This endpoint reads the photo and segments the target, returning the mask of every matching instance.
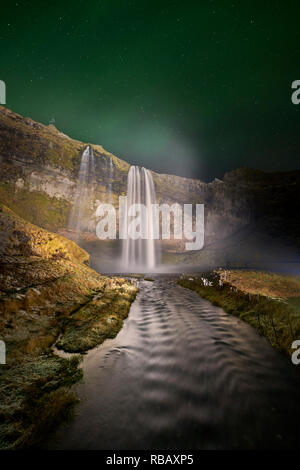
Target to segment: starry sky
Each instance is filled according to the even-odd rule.
[[[55,120],[56,127],[72,137],[86,142],[98,144],[131,163],[144,165],[158,171],[199,178],[208,181],[238,167],[247,166],[270,171],[299,169],[300,133],[300,107],[291,103],[291,82],[300,78],[300,34],[299,5],[297,1],[236,1],[150,0],[56,1],[46,2],[17,0],[1,4],[0,33],[0,78],[7,83],[7,108],[45,124]]]

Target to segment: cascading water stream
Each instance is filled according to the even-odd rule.
[[[81,158],[79,173],[78,178],[78,182],[76,190],[74,203],[72,209],[69,222],[69,229],[76,231],[80,231],[86,229],[88,224],[87,213],[89,201],[92,195],[95,170],[95,161],[92,147],[87,146],[83,152]]]
[[[128,174],[127,183],[127,208],[126,219],[127,234],[131,222],[134,217],[129,215],[130,207],[134,204],[144,204],[147,210],[146,215],[146,219],[141,218],[140,237],[134,240],[129,236],[123,241],[122,254],[122,264],[124,269],[128,271],[150,272],[154,270],[157,263],[157,248],[154,238],[153,240],[154,224],[152,206],[156,201],[155,190],[151,172],[143,167],[131,166]],[[146,236],[142,239],[142,233]]]

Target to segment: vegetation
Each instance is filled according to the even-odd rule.
[[[289,355],[292,353],[291,345],[294,340],[300,338],[300,278],[295,276],[286,276],[273,273],[268,273],[256,271],[243,271],[237,270],[229,271],[219,270],[211,274],[179,279],[178,283],[183,286],[194,290],[202,297],[206,298],[215,305],[222,307],[226,312],[236,315],[256,328],[260,334],[265,336],[275,348]]]
[[[48,165],[75,173],[77,175],[79,168],[80,161],[78,157],[86,146],[91,144],[78,141],[73,139],[56,129],[54,125],[46,125],[36,122],[29,118],[25,118],[18,114],[13,112],[7,108],[0,106],[0,151],[1,155],[6,155],[7,148],[9,148],[10,154],[15,156],[17,160],[25,160],[29,163]],[[100,145],[93,145],[95,152],[106,157],[112,157],[115,167],[122,171],[127,172],[129,164],[108,152]]]
[[[63,326],[63,333],[60,339],[56,345],[58,348],[68,352],[83,352],[100,344],[107,338],[114,338],[123,325],[123,319],[127,317],[131,304],[136,295],[136,288],[123,279],[109,279],[102,291],[98,292],[86,303],[74,313],[65,319]]]
[[[77,181],[82,152],[88,144],[70,138],[58,130],[52,125],[47,126],[21,116],[0,105],[0,160],[1,165],[0,180],[0,201],[26,220],[51,231],[58,232],[67,228],[73,199],[74,185]],[[111,199],[117,205],[119,194],[125,194],[128,169],[130,165],[108,152],[99,145],[92,145],[95,159],[95,186],[93,190],[93,200],[90,205],[90,213],[94,213],[94,202],[107,201],[107,186],[109,175],[109,159],[112,158],[114,169]]]
[[[29,191],[29,189],[23,188],[16,191],[13,183],[5,181],[7,182],[0,182],[0,199],[1,203],[8,207],[17,214],[21,216],[26,220],[32,223],[38,221],[41,227],[46,229],[55,231],[63,229],[67,227],[71,206],[70,202],[63,198],[59,199],[54,197],[52,198],[48,196],[45,192],[39,191]]]
[[[78,400],[74,394],[69,391],[70,386],[82,378],[82,371],[78,367],[79,359],[75,357],[70,360],[57,357],[49,352],[38,356],[30,355],[25,356],[19,361],[14,362],[10,361],[9,365],[0,367],[0,378],[1,382],[0,399],[0,449],[15,449],[26,448],[37,444],[53,426],[61,420],[71,416],[74,405]]]
[[[79,367],[80,355],[70,360],[55,356],[51,347],[57,342],[57,347],[70,351],[84,352],[105,340],[117,334],[136,294],[137,289],[129,280],[103,277],[88,267],[89,255],[72,241],[46,231],[26,222],[4,206],[0,206],[0,339],[5,341],[7,349],[7,364],[0,367],[1,390],[0,395],[0,447],[8,449],[22,448],[36,445],[58,421],[70,415],[77,399],[69,390],[70,386],[83,376]]]

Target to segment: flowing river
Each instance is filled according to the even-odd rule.
[[[83,363],[84,382],[74,388],[82,400],[76,409],[76,416],[70,423],[62,426],[49,441],[48,447],[54,449],[217,449],[240,448],[282,448],[297,447],[300,421],[300,372],[288,359],[277,352],[249,325],[200,298],[196,292],[178,286],[174,276],[157,276],[153,282],[143,280],[139,282],[139,292],[121,331],[115,339],[109,340],[86,355]]]

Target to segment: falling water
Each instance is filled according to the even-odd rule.
[[[93,148],[88,146],[90,150],[89,155],[89,170],[88,181],[91,185],[90,189],[93,189],[93,185],[95,176],[95,158],[93,150]]]
[[[131,220],[135,218],[128,215],[128,210],[132,204],[144,204],[147,209],[147,219],[144,221],[145,225],[144,229],[146,236],[145,240],[141,237],[135,240],[129,237],[123,241],[122,260],[123,268],[128,271],[139,271],[146,272],[153,271],[157,263],[157,249],[155,241],[153,237],[154,226],[153,215],[151,208],[156,201],[155,191],[152,176],[150,171],[144,168],[140,168],[137,166],[131,166],[127,178],[127,206],[126,221],[127,231]],[[138,231],[143,232],[142,227]]]
[[[88,205],[92,194],[95,170],[95,164],[94,155],[92,147],[87,146],[82,154],[78,178],[78,182],[76,190],[74,204],[71,213],[69,223],[69,229],[76,231],[80,231],[86,229],[88,224],[86,216],[86,212],[88,209]]]

